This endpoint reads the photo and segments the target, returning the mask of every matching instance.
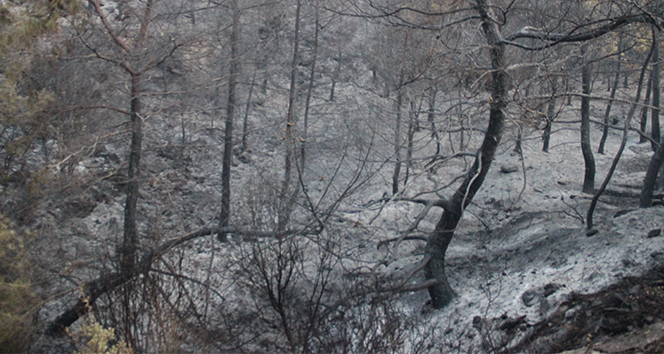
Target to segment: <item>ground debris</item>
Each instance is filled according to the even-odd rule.
[[[513,353],[631,353],[640,352],[651,353],[664,351],[664,267],[651,270],[640,277],[628,277],[613,285],[599,292],[591,294],[571,294],[570,299],[559,306],[560,311],[554,311],[550,317],[532,326],[532,331],[517,344],[501,353]]]

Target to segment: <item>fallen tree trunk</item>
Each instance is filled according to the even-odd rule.
[[[294,233],[292,232],[274,233],[246,231],[237,230],[229,227],[224,229],[216,228],[204,228],[170,240],[160,245],[151,251],[144,253],[139,262],[137,262],[133,268],[123,271],[112,273],[87,282],[82,286],[83,294],[77,302],[65,311],[52,322],[45,333],[52,336],[65,334],[67,328],[77,321],[80,318],[89,312],[91,306],[98,298],[104,294],[112,291],[125,284],[136,276],[150,271],[152,266],[153,262],[163,256],[174,248],[192,240],[205,236],[217,234],[221,232],[247,236],[260,237],[278,237]]]

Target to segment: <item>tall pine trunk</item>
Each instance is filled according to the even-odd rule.
[[[653,104],[651,119],[651,136],[654,141],[660,141],[660,124],[659,120],[660,110],[660,90],[659,59],[659,29],[654,26],[652,27],[653,47],[654,47],[652,59],[653,64],[652,71],[652,106]],[[651,142],[653,151],[657,151],[657,146]]]
[[[396,114],[395,132],[394,141],[394,149],[395,165],[392,178],[392,194],[397,194],[399,190],[399,181],[402,162],[401,159],[401,128],[403,99],[405,87],[404,86],[405,75],[403,69],[402,69],[399,75],[399,80],[397,84],[397,97],[395,110]],[[400,62],[402,66],[405,65],[405,57],[408,45],[410,33],[408,30],[405,35],[403,45]]]
[[[412,160],[414,145],[414,135],[417,129],[418,123],[417,121],[418,117],[418,109],[415,102],[411,101],[410,103],[409,118],[407,137],[406,162],[406,169],[404,181],[404,186],[407,185],[412,167]]]
[[[319,38],[319,13],[318,2],[316,6],[314,41],[314,50],[312,59],[306,98],[305,103],[304,118],[303,116],[304,124],[301,138],[300,159],[301,157],[300,170],[303,174],[306,166],[306,147],[309,123],[309,118],[311,102],[315,80],[316,68],[318,54]]]
[[[222,173],[221,177],[222,181],[221,208],[219,226],[220,230],[228,227],[230,220],[230,206],[231,192],[230,185],[232,161],[233,137],[233,131],[236,100],[236,94],[237,78],[239,71],[239,59],[238,46],[240,26],[240,12],[237,7],[237,0],[233,0],[232,6],[233,16],[230,42],[231,43],[230,64],[228,84],[228,100],[226,108],[224,143],[224,150],[222,164]],[[220,232],[217,236],[219,241],[224,242],[227,240],[227,232]]]
[[[139,195],[140,183],[140,163],[142,152],[142,140],[143,136],[142,127],[140,93],[141,74],[137,73],[131,73],[131,80],[130,124],[131,138],[129,153],[126,190],[127,192],[124,214],[124,233],[120,253],[121,261],[120,266],[121,272],[129,272],[133,269],[136,259],[136,255],[139,245],[139,241],[137,227],[137,203]]]
[[[247,148],[248,126],[248,118],[251,107],[253,93],[255,86],[256,78],[258,69],[257,67],[254,71],[250,85],[246,103],[242,126],[241,151],[244,152]]]
[[[299,50],[300,40],[301,1],[298,0],[296,6],[293,55],[290,74],[289,100],[285,133],[286,132],[285,140],[286,148],[285,154],[284,177],[281,188],[280,196],[282,203],[278,220],[277,231],[281,232],[285,231],[290,219],[290,215],[292,211],[295,193],[291,193],[292,167],[295,144],[295,140],[293,128],[295,124],[295,116],[297,89],[296,80],[300,56]]]
[[[396,116],[396,120],[394,142],[394,149],[395,165],[392,178],[392,194],[397,194],[399,190],[399,180],[402,161],[401,160],[401,125],[402,115],[403,93],[404,88],[399,86],[397,93],[396,108],[395,106]]]

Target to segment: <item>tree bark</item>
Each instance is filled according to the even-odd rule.
[[[585,166],[585,171],[582,190],[585,193],[592,194],[596,191],[594,189],[595,169],[595,162],[591,146],[590,137],[590,100],[589,96],[591,92],[592,69],[587,56],[586,44],[581,46],[581,53],[584,57],[584,64],[582,70],[582,93],[583,93],[581,101],[581,145]]]
[[[434,279],[438,282],[428,288],[433,308],[441,308],[447,305],[453,299],[454,294],[445,275],[444,264],[445,254],[453,235],[465,209],[481,186],[492,163],[497,148],[502,136],[505,118],[507,74],[504,70],[504,56],[505,46],[496,23],[489,15],[486,0],[476,0],[477,8],[482,21],[482,26],[490,49],[492,76],[489,122],[483,142],[475,161],[452,198],[450,207],[445,209],[426,245],[425,252],[431,258],[425,269],[426,280]]]
[[[240,12],[237,7],[237,0],[233,0],[232,5],[233,16],[230,43],[231,44],[230,63],[228,86],[228,100],[226,110],[224,141],[224,150],[222,164],[222,176],[221,209],[219,225],[219,230],[228,227],[230,218],[230,209],[231,191],[230,182],[232,162],[233,134],[234,120],[236,101],[236,84],[239,71],[239,55],[238,51],[240,24]],[[221,243],[227,241],[227,233],[222,232],[216,236]]]

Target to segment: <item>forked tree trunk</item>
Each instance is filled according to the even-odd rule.
[[[485,0],[477,0],[477,9],[482,20],[482,25],[491,53],[492,83],[489,122],[483,142],[475,161],[450,201],[450,205],[445,210],[428,241],[425,250],[430,259],[425,268],[425,275],[428,280],[434,279],[436,283],[428,288],[433,308],[441,308],[447,305],[452,299],[454,295],[446,276],[444,266],[445,254],[466,206],[470,203],[481,186],[492,163],[497,148],[502,136],[505,117],[504,110],[506,106],[505,96],[506,92],[506,73],[504,69],[504,55],[505,45],[501,38],[497,23],[488,15],[488,7]]]
[[[585,165],[585,170],[582,191],[590,194],[594,193],[595,166],[595,162],[591,146],[590,137],[590,100],[589,96],[591,92],[591,82],[592,78],[591,65],[586,55],[586,45],[582,45],[581,49],[581,53],[584,57],[584,64],[582,70],[582,93],[583,93],[581,101],[581,147]]]
[[[586,223],[588,231],[593,228],[593,214],[600,196],[603,194],[610,181],[620,159],[626,145],[630,126],[638,104],[640,100],[643,84],[649,61],[653,53],[654,46],[653,46],[642,67],[638,83],[636,95],[624,123],[623,130],[623,135],[621,140],[621,144],[603,181],[600,187],[593,197],[590,204],[587,214]]]
[[[238,48],[240,24],[240,12],[237,7],[237,0],[233,0],[232,7],[233,15],[233,19],[230,39],[231,43],[230,64],[228,84],[228,98],[225,122],[224,149],[222,164],[222,176],[221,209],[219,225],[219,229],[223,229],[228,227],[230,219],[230,204],[231,194],[230,185],[232,161],[233,137],[233,131],[236,100],[236,84],[239,71],[239,55]],[[217,235],[219,242],[225,242],[227,239],[227,233],[221,232]]]

